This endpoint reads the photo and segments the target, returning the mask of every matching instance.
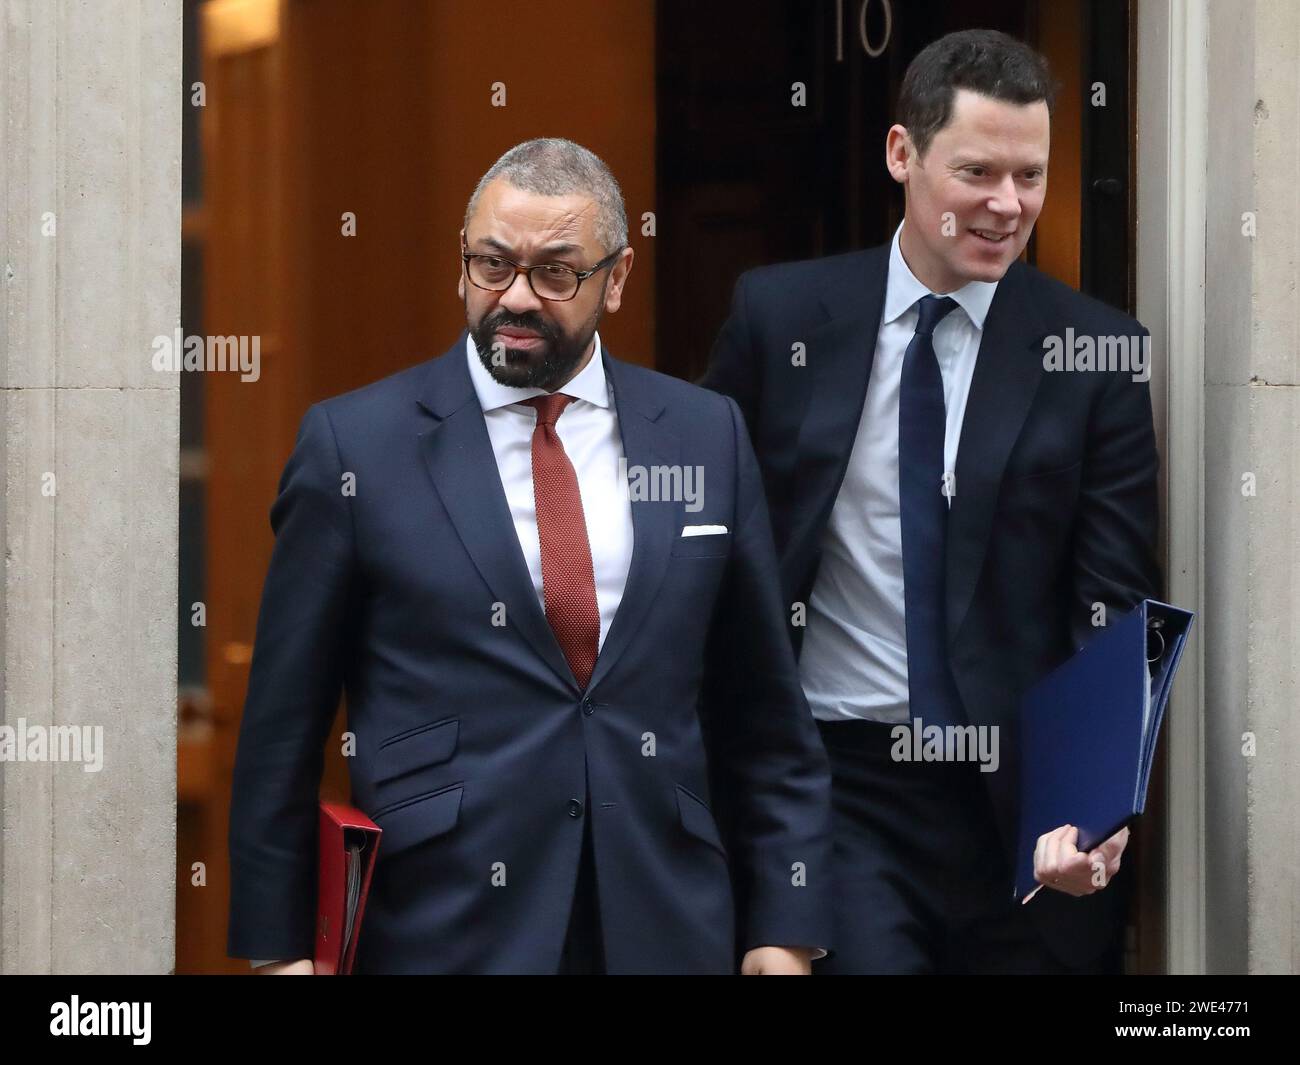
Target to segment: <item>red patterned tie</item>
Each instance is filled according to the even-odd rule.
[[[572,397],[556,393],[525,400],[538,411],[531,447],[534,494],[541,555],[545,612],[560,647],[579,684],[584,689],[593,671],[598,649],[600,617],[596,594],[593,564],[578,481],[555,427],[558,419]]]

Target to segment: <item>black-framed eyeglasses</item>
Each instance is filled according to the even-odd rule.
[[[475,286],[488,291],[504,291],[510,288],[519,273],[525,274],[531,290],[541,299],[558,302],[569,301],[576,297],[582,282],[612,263],[620,256],[622,249],[618,249],[585,271],[576,271],[560,264],[539,264],[531,266],[522,266],[500,255],[466,252],[462,243],[462,256],[468,278]]]

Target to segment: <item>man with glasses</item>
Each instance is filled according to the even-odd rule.
[[[776,563],[757,464],[735,401],[610,357],[596,331],[603,312],[617,312],[633,260],[620,188],[599,158],[570,141],[546,138],[513,147],[483,176],[467,207],[460,252],[467,330],[444,356],[308,409],[271,515],[277,538],[263,597],[233,785],[230,953],[272,972],[312,971],[316,804],[321,755],[341,685],[347,690],[353,800],[384,829],[358,949],[357,971],[404,973],[731,973],[807,973],[829,942],[829,770],[784,631]],[[698,491],[632,492],[632,476]]]

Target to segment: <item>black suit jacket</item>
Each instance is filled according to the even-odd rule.
[[[1008,848],[1018,829],[1017,708],[1023,691],[1091,637],[1094,604],[1103,603],[1112,619],[1159,590],[1156,556],[1158,463],[1148,385],[1123,372],[1054,372],[1044,369],[1045,336],[1147,336],[1139,322],[1016,261],[1001,280],[985,322],[959,443],[945,564],[948,646],[953,673],[971,724],[1001,725],[1001,770],[985,775]],[[731,313],[718,338],[703,383],[735,398],[745,416],[763,470],[787,605],[808,600],[818,569],[823,534],[847,467],[868,385],[885,295],[890,246],[750,271],[736,283]],[[1085,961],[1103,947],[1122,911],[1124,872],[1108,889],[1081,900],[1045,890],[1029,904],[1058,954],[1067,961]],[[794,365],[795,344],[805,345],[806,365]],[[797,652],[803,628],[790,628]]]
[[[235,768],[230,837],[232,880],[228,951],[234,956],[287,959],[312,956],[315,909],[317,798],[322,752],[342,687],[357,750],[350,764],[352,799],[384,829],[359,947],[358,972],[556,972],[578,871],[584,820],[590,818],[606,959],[609,972],[730,972],[740,951],[764,944],[829,946],[829,770],[783,628],[776,562],[757,463],[736,405],[716,394],[604,355],[628,466],[691,465],[704,469],[703,507],[692,513],[682,500],[632,500],[634,547],[622,600],[585,691],[578,687],[542,610],[523,557],[468,368],[463,334],[445,355],[308,409],[270,514],[276,542],[265,585]],[[681,537],[684,525],[722,525],[727,533]],[[719,826],[714,795],[728,807]],[[339,490],[350,472],[356,491]]]

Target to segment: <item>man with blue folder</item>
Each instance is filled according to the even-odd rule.
[[[1012,898],[1019,792],[1018,707],[1026,690],[1100,630],[1156,591],[1157,459],[1148,385],[1147,332],[1139,323],[1019,262],[1045,198],[1053,88],[1043,57],[1000,32],[968,31],[948,35],[920,52],[905,74],[885,162],[906,193],[905,217],[890,243],[864,252],[756,269],[740,277],[704,383],[737,399],[762,465],[801,680],[831,756],[835,808],[836,952],[813,968],[825,973],[1106,971],[1117,966],[1125,876],[1112,886],[1128,836],[1126,830],[1080,854],[1075,826],[1061,825],[1038,840],[1037,875],[1046,887],[1024,906]],[[928,737],[973,739],[961,748],[998,754],[979,763]]]

